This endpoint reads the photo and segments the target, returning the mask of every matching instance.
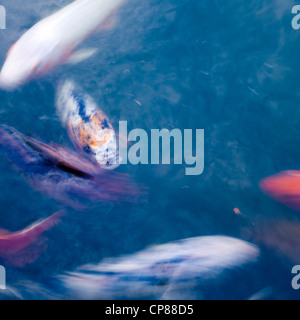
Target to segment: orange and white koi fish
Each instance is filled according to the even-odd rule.
[[[97,106],[90,96],[78,89],[71,81],[67,80],[59,87],[57,95],[56,104],[57,112],[63,125],[67,127],[69,136],[71,140],[77,148],[93,159],[104,169],[113,169],[119,166],[119,155],[116,136],[115,132],[107,116]]]

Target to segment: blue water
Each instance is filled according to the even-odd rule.
[[[7,267],[7,281],[10,285],[26,279],[38,282],[46,277],[75,269],[82,264],[100,262],[103,258],[131,254],[148,246],[196,236],[221,234],[245,239],[244,228],[253,227],[260,218],[273,220],[280,219],[299,221],[299,214],[276,203],[264,195],[258,188],[259,180],[284,169],[300,169],[300,114],[299,69],[300,32],[291,28],[291,9],[297,2],[288,0],[221,1],[217,0],[154,0],[146,1],[130,0],[122,10],[118,23],[112,31],[94,34],[80,46],[99,48],[95,56],[77,65],[64,65],[40,79],[11,92],[0,91],[0,121],[46,142],[53,141],[71,147],[67,134],[56,116],[54,102],[56,82],[62,77],[70,77],[94,98],[117,129],[119,120],[127,120],[129,129],[205,129],[205,172],[199,176],[185,176],[185,165],[167,166],[123,166],[120,170],[132,174],[136,180],[149,188],[148,201],[139,204],[113,203],[109,205],[95,205],[81,212],[69,210],[59,225],[47,232],[48,248],[35,262],[23,268]],[[46,217],[62,208],[60,204],[32,189],[12,167],[4,156],[0,156],[0,226],[5,229],[19,230],[38,219]],[[272,287],[272,299],[299,299],[300,293],[291,289],[291,261],[268,248],[262,248],[262,258],[243,278],[238,289],[233,281],[220,291],[207,292],[208,298],[246,298],[265,287]],[[70,2],[66,0],[29,0],[21,2],[16,0],[0,0],[7,10],[7,29],[0,31],[0,60],[2,64],[9,48],[26,30],[41,19]],[[236,206],[243,214],[239,217],[232,212]]]

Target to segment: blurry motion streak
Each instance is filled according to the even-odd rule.
[[[131,179],[128,175],[111,171],[103,170],[96,164],[70,150],[61,147],[54,144],[48,145],[36,139],[31,138],[24,135],[10,127],[2,125],[0,128],[0,149],[7,155],[9,159],[31,185],[41,192],[75,209],[84,209],[87,205],[87,201],[97,202],[118,201],[134,201],[143,193]]]
[[[240,270],[241,266],[256,262],[259,256],[259,249],[254,245],[238,239],[222,236],[207,236],[205,237],[196,237],[151,247],[143,251],[123,257],[105,260],[99,264],[82,266],[74,272],[64,274],[56,277],[45,286],[31,282],[23,283],[20,290],[16,287],[12,288],[15,297],[25,298],[38,294],[48,299],[113,299],[144,298],[173,299],[179,291],[181,299],[189,298],[189,289],[197,288],[197,285],[213,281],[219,282],[225,275],[227,271]],[[51,282],[51,287],[47,286]]]
[[[271,297],[273,292],[273,288],[270,286],[269,286],[252,295],[247,299],[250,300],[265,300]]]
[[[86,94],[82,92],[70,81],[65,81],[61,86],[58,91],[56,102],[57,112],[64,126],[68,128],[69,137],[74,144],[80,151],[84,151],[88,155],[96,160],[103,169],[113,169],[119,166],[119,157],[117,147],[117,141],[115,132],[106,115],[100,110],[92,99]]]
[[[172,297],[172,292],[185,287],[192,288],[198,281],[218,278],[223,272],[250,262],[255,262],[259,255],[259,251],[257,247],[241,240],[222,236],[209,236],[205,237],[197,237],[155,246],[135,254],[117,259],[106,260],[99,264],[83,266],[76,271],[59,277],[64,287],[70,291],[71,295],[81,299],[90,298],[94,299],[101,298],[107,299],[111,298],[151,296]]]
[[[1,257],[11,264],[21,266],[34,261],[37,257],[43,250],[38,249],[38,251],[29,247],[37,240],[37,239],[42,233],[56,225],[60,220],[62,216],[63,210],[52,215],[46,219],[31,226],[21,231],[15,232],[11,232],[4,230],[0,229],[0,257]],[[23,249],[29,248],[28,252]]]
[[[260,188],[268,195],[274,199],[290,208],[295,210],[300,211],[300,171],[291,170],[289,171],[284,171],[264,179],[260,183]]]
[[[118,8],[123,4],[125,0],[77,0],[50,16],[40,21],[25,33],[10,49],[7,54],[7,57],[0,74],[0,86],[4,89],[11,90],[31,80],[36,79],[54,68],[60,64],[68,61],[73,62],[78,62],[87,58],[93,54],[96,50],[88,49],[74,52],[77,46],[96,30],[102,30],[107,29],[113,26],[113,20]]]

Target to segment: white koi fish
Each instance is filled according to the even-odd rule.
[[[96,30],[103,30],[112,27],[113,23],[113,19],[118,8],[123,4],[125,0],[77,0],[55,13],[37,23],[24,34],[10,49],[7,54],[7,57],[0,74],[0,87],[7,90],[12,90],[29,81],[38,78],[62,63],[67,62],[71,62],[75,63],[83,60],[94,54],[95,49],[75,50],[78,45]]]
[[[203,289],[204,298],[206,289],[211,284],[217,298],[218,294],[216,287],[221,288],[222,281],[228,281],[227,277],[233,281],[234,275],[233,271],[249,267],[259,260],[260,251],[258,247],[242,240],[223,236],[206,236],[191,238],[155,246],[133,254],[117,258],[106,259],[97,264],[90,264],[80,267],[73,272],[64,273],[55,277],[55,284],[50,288],[45,285],[29,282],[21,287],[19,292],[16,286],[3,294],[16,293],[24,299],[34,297],[38,294],[48,299],[103,299],[107,300],[124,299],[173,299],[177,297],[179,291],[181,301],[190,298],[190,292],[194,287],[197,291]]]

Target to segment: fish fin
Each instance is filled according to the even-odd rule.
[[[0,229],[0,237],[4,235],[7,235],[11,233],[12,232],[8,232],[10,231],[4,229]]]
[[[89,58],[96,53],[97,49],[93,48],[86,48],[88,49],[83,49],[76,51],[73,53],[71,55],[66,61],[66,63],[75,64],[76,64]]]
[[[51,228],[59,223],[65,211],[63,210],[62,210],[53,214],[49,217],[43,220],[38,221],[27,228],[21,232],[29,231],[39,234]]]
[[[108,30],[112,29],[116,24],[117,24],[118,20],[116,17],[116,16],[111,15],[105,19],[101,24],[99,28],[99,31]]]

